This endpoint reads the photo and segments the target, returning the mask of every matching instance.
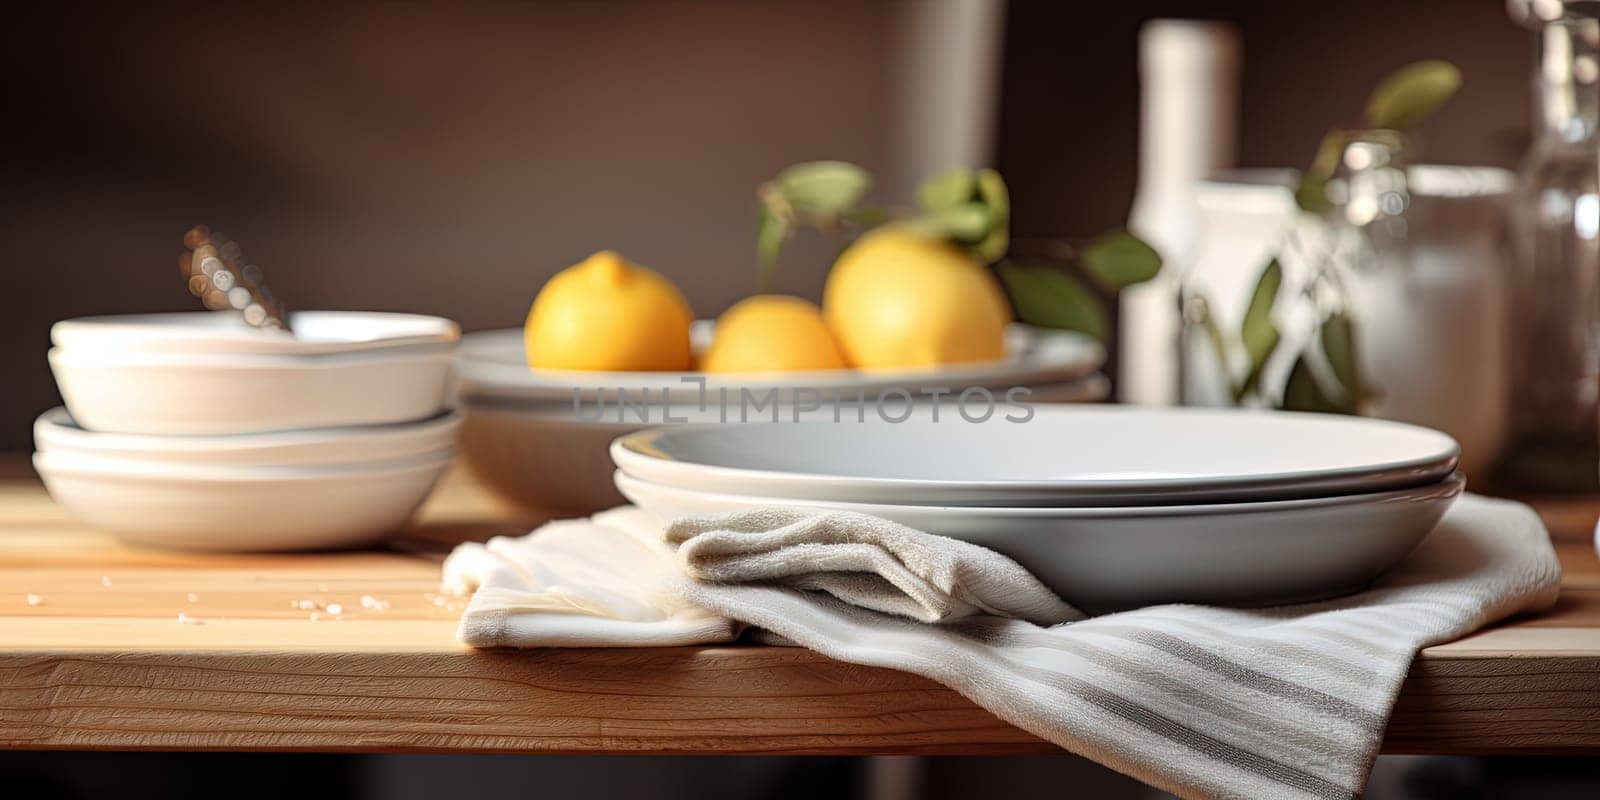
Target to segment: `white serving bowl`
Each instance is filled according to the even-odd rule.
[[[977,386],[999,389],[1011,387],[1069,383],[1095,373],[1105,360],[1102,346],[1080,333],[1013,324],[1006,333],[1007,356],[992,362],[947,365],[937,368],[860,371],[852,369],[741,374],[685,372],[643,372],[559,371],[528,368],[521,329],[476,332],[463,337],[457,360],[458,394],[462,397],[487,397],[533,402],[571,402],[574,391],[586,394],[624,390],[636,397],[647,390],[654,399],[669,393],[674,403],[697,402],[702,383],[713,396],[723,387],[736,394],[741,388],[760,394],[776,388],[784,398],[798,388],[817,390],[826,396],[836,390],[851,395],[860,390],[870,397],[887,387],[916,392],[932,388],[955,389]],[[711,341],[713,323],[699,320],[692,329],[695,351],[702,354]]]
[[[615,468],[608,451],[610,442],[620,436],[661,423],[658,416],[652,422],[578,419],[571,404],[518,405],[467,398],[457,407],[463,418],[457,442],[463,461],[483,484],[502,498],[529,512],[583,514],[591,513],[626,502],[612,484],[611,475]],[[696,414],[696,421],[706,421],[708,417]]]
[[[164,548],[206,551],[274,551],[344,548],[368,545],[401,528],[427,496],[452,459],[448,452],[364,466],[284,467],[204,467],[73,456],[57,453],[35,453],[34,464],[53,498],[79,519],[131,543]]]
[[[570,392],[564,401],[543,403],[468,396],[459,399],[458,408],[463,417],[458,443],[464,462],[485,485],[511,503],[534,512],[591,513],[626,502],[613,485],[610,446],[619,437],[663,423],[659,406],[652,406],[649,422],[627,417],[620,421],[610,406],[601,420],[578,418]],[[1108,387],[1105,377],[1095,374],[1065,383],[1030,387],[1029,403],[1098,402],[1106,398]],[[693,405],[673,408],[673,416],[697,423],[722,423],[715,405],[704,412]],[[750,424],[773,424],[752,418]],[[586,400],[585,410],[595,406]]]
[[[106,353],[235,354],[311,356],[422,349],[448,349],[460,339],[457,324],[441,317],[401,313],[337,311],[300,311],[288,317],[294,334],[255,328],[245,324],[241,316],[233,312],[183,312],[87,317],[59,321],[51,327],[53,345],[81,352]]]
[[[365,464],[414,458],[452,449],[462,415],[452,410],[418,422],[249,434],[201,436],[157,436],[89,431],[77,425],[65,408],[58,407],[42,414],[34,424],[35,447],[39,452],[73,457],[127,460],[190,466],[323,466]]]
[[[135,434],[176,435],[231,434],[405,422],[433,417],[443,408],[450,368],[450,353],[446,350],[309,356],[87,352],[54,347],[48,357],[59,388],[73,419],[89,430]]]
[[[573,412],[575,399],[591,409],[601,398],[614,403],[619,392],[657,407],[669,400],[674,408],[697,408],[703,396],[714,406],[724,390],[734,403],[743,389],[764,402],[770,391],[780,404],[859,397],[870,405],[886,390],[902,390],[924,401],[928,390],[942,390],[952,397],[966,387],[984,387],[999,396],[1012,387],[1029,387],[1028,403],[1095,402],[1106,398],[1109,383],[1097,371],[1105,360],[1102,346],[1082,334],[1017,324],[1007,330],[1007,357],[993,362],[951,365],[934,369],[809,371],[749,374],[713,374],[693,372],[584,372],[529,369],[521,329],[484,331],[465,335],[457,355],[454,395],[464,415],[460,439],[464,459],[480,479],[506,499],[529,510],[589,513],[624,502],[611,482],[612,463],[607,451],[614,438],[661,422],[634,419],[586,421]],[[696,352],[703,353],[711,341],[715,323],[696,321],[690,332]],[[695,422],[723,422],[713,414],[683,412]],[[903,402],[891,396],[885,403]]]
[[[618,470],[614,480],[629,501],[664,518],[778,506],[872,514],[931,533],[973,542],[1011,557],[1071,603],[1094,613],[1172,602],[1238,605],[1268,605],[1313,600],[1358,591],[1402,559],[1435,527],[1465,486],[1460,472],[1438,483],[1395,491],[1293,500],[1188,505],[1060,508],[929,506],[837,502],[718,493],[646,482]]]

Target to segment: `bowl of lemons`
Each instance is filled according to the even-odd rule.
[[[825,161],[792,165],[757,187],[759,285],[770,286],[785,244],[805,227],[836,240],[839,254],[829,270],[820,302],[764,290],[743,298],[712,320],[698,319],[683,292],[665,275],[612,251],[600,251],[554,275],[537,293],[522,328],[467,334],[456,353],[454,393],[463,416],[459,447],[470,467],[499,495],[538,512],[587,513],[624,501],[612,483],[611,440],[642,428],[670,424],[903,421],[917,415],[957,423],[1030,416],[1033,403],[1098,401],[1108,393],[1099,338],[1107,331],[1104,303],[1123,287],[1154,277],[1161,263],[1156,251],[1125,231],[1112,231],[1086,242],[1053,241],[1047,260],[1011,250],[1009,192],[994,170],[956,170],[930,177],[918,188],[914,208],[871,205],[872,175],[854,164]]]
[[[1100,401],[1106,395],[1103,348],[1088,335],[1019,324],[993,274],[961,249],[941,240],[890,227],[869,232],[844,251],[830,272],[821,305],[789,295],[756,294],[735,303],[715,320],[697,320],[683,294],[664,274],[604,250],[558,273],[538,292],[523,328],[466,334],[457,355],[455,396],[464,418],[459,440],[466,463],[491,489],[519,506],[540,512],[584,513],[624,502],[613,486],[609,445],[616,437],[647,427],[672,423],[741,424],[831,420],[844,423],[882,416],[891,420],[954,405],[950,418],[1021,412],[1031,403]]]

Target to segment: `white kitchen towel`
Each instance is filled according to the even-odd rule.
[[[546,524],[525,537],[495,537],[486,544],[460,544],[443,563],[444,592],[473,595],[459,627],[460,640],[472,646],[668,646],[733,640],[741,627],[732,620],[689,603],[680,590],[685,581],[675,565],[674,553],[662,540],[660,523],[637,509],[624,507],[588,519],[562,520]]]
[[[960,609],[1018,609],[1016,601],[971,597],[981,582],[952,583],[948,572],[920,575],[927,585],[961,600],[935,622],[851,605],[849,590],[806,591],[797,574],[758,564],[745,573],[737,568],[738,553],[719,543],[714,561],[693,565],[704,544],[746,535],[791,548],[829,545],[767,534],[795,526],[795,516],[770,511],[766,529],[750,513],[679,520],[666,534],[679,553],[659,548],[662,524],[637,509],[624,509],[454,554],[445,564],[446,588],[462,591],[480,585],[497,591],[475,594],[462,620],[462,640],[477,646],[643,645],[723,641],[735,634],[733,620],[762,628],[841,661],[905,670],[941,682],[1018,727],[1143,781],[1185,797],[1350,798],[1364,785],[1400,686],[1419,648],[1456,638],[1497,619],[1554,603],[1560,568],[1539,518],[1525,505],[1466,495],[1413,554],[1365,592],[1329,601],[1260,610],[1164,605],[1054,625]],[[885,571],[878,556],[848,562],[876,573],[873,597],[918,568],[904,559]],[[547,560],[540,539],[561,532],[560,557]],[[931,552],[950,540],[899,530]],[[553,636],[546,617],[569,616]],[[754,558],[773,559],[771,547],[753,546]],[[614,566],[623,574],[588,584]],[[721,582],[692,578],[691,574],[724,576]],[[617,561],[619,549],[640,557]]]

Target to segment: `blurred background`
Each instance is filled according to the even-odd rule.
[[[175,267],[183,230],[202,222],[231,234],[265,269],[277,293],[297,308],[416,310],[455,318],[467,330],[520,325],[539,286],[558,270],[607,247],[674,277],[701,317],[713,317],[756,286],[754,187],[791,162],[827,158],[856,161],[877,173],[880,197],[905,200],[919,177],[952,166],[996,165],[1010,183],[1017,237],[1087,236],[1128,221],[1139,165],[1138,28],[1148,19],[1173,16],[1227,20],[1239,31],[1237,166],[1274,167],[1307,164],[1330,125],[1356,123],[1372,85],[1397,66],[1421,58],[1449,58],[1463,70],[1464,89],[1418,132],[1430,161],[1511,166],[1529,140],[1528,38],[1496,0],[1353,0],[1319,3],[1126,0],[1120,3],[833,1],[799,3],[668,2],[540,2],[513,4],[33,4],[13,10],[0,35],[11,115],[3,131],[0,242],[5,263],[0,366],[13,389],[0,395],[0,448],[27,449],[31,418],[57,402],[44,357],[51,321],[78,315],[194,308]],[[779,289],[818,299],[829,259],[802,241],[779,275]]]
[[[1141,144],[1141,26],[1173,17],[1224,22],[1217,107],[1228,112],[1214,166],[1270,168],[1307,165],[1330,126],[1357,125],[1369,91],[1385,74],[1415,59],[1446,58],[1461,69],[1463,90],[1414,133],[1413,147],[1432,163],[1517,167],[1536,138],[1530,71],[1538,48],[1500,0],[1344,0],[1335,4],[1244,1],[857,0],[853,2],[639,2],[196,4],[37,3],[9,10],[0,48],[8,94],[0,199],[0,371],[11,376],[0,398],[0,450],[28,450],[32,418],[58,401],[45,359],[51,321],[73,316],[194,308],[175,266],[184,230],[200,222],[228,232],[264,267],[276,292],[296,308],[409,310],[453,317],[466,331],[519,325],[544,280],[592,252],[609,247],[675,278],[701,317],[712,317],[756,288],[754,187],[793,161],[842,158],[873,170],[882,200],[906,201],[920,177],[948,167],[995,165],[1009,182],[1017,238],[1081,237],[1127,223],[1150,155]],[[1076,788],[1095,797],[1155,797],[1137,784],[1073,758],[932,759],[907,772],[848,759],[587,759],[46,755],[4,754],[0,778],[39,797],[98,796],[113,778],[124,796],[211,796],[220,785],[277,795],[420,797],[475,788],[640,796],[972,796],[1001,784],[1011,790]],[[1594,770],[1587,762],[1383,758],[1370,797],[1499,797],[1563,791]],[[802,241],[779,273],[778,289],[817,299],[830,261],[823,243]]]

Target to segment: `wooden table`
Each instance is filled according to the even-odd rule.
[[[1044,752],[1053,749],[928,680],[892,671],[842,664],[797,648],[743,647],[475,652],[454,642],[459,602],[435,595],[439,557],[410,551],[305,555],[190,555],[129,548],[76,523],[50,501],[21,459],[0,460],[0,747],[47,749],[480,752],[815,753],[847,754]],[[1600,570],[1589,537],[1600,502],[1540,504],[1557,535],[1566,577],[1558,608],[1422,652],[1404,688],[1386,740],[1386,753],[1600,753]],[[450,542],[527,529],[459,472],[430,501],[404,546],[437,552]]]

